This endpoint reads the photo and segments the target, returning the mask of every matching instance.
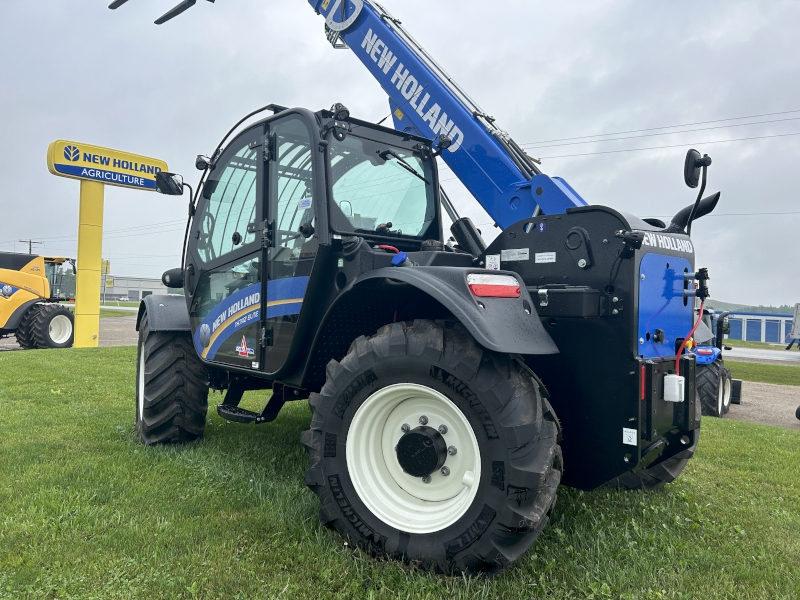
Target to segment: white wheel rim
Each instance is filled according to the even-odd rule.
[[[448,397],[426,386],[406,383],[388,386],[372,394],[358,409],[349,428],[346,443],[346,461],[351,480],[359,497],[373,514],[391,527],[410,533],[430,533],[444,529],[462,517],[472,504],[479,486],[481,471],[479,446],[473,430],[466,417]],[[448,431],[443,436],[448,447],[452,446],[457,449],[456,455],[448,455],[444,465],[451,471],[447,477],[438,470],[431,474],[429,483],[405,473],[400,466],[394,449],[403,434],[402,425],[407,424],[413,429],[419,426],[419,418],[424,415],[428,418],[428,426],[438,429],[440,425],[446,425]]]
[[[731,400],[731,381],[726,375],[723,379],[723,405],[726,409],[730,406]]]
[[[145,359],[144,344],[141,344],[139,350],[139,355],[137,379],[138,379],[137,392],[137,413],[139,422],[143,420],[144,398],[145,374]]]
[[[717,414],[721,416],[724,410],[723,407],[724,403],[725,385],[725,377],[723,376],[720,381],[718,388],[718,401]]]
[[[64,344],[70,339],[72,332],[72,323],[66,315],[55,315],[49,324],[49,336],[53,343],[58,344]]]

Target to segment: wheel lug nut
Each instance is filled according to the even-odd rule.
[[[441,474],[444,476],[449,476],[450,474],[450,470],[447,466],[443,466],[441,470]]]
[[[431,477],[430,476],[426,476],[422,477],[422,483],[429,484],[431,481]]]
[[[448,430],[447,426],[443,424],[441,425],[440,425],[438,429],[439,433],[443,435],[446,434],[447,434]]]
[[[447,451],[450,456],[453,456],[457,454],[457,448],[454,446],[449,446]]]
[[[401,427],[402,432],[405,433],[409,432],[410,431],[410,427],[409,425],[404,423]]]
[[[424,426],[425,425],[427,425],[428,421],[428,420],[427,416],[424,415],[419,418],[419,423]]]

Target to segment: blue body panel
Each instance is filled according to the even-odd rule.
[[[704,350],[709,350],[713,351],[709,354],[702,354],[694,352],[696,359],[696,363],[699,365],[707,365],[713,363],[721,354],[721,350],[715,347],[711,346],[699,346]]]
[[[641,259],[640,268],[638,315],[638,354],[644,358],[655,358],[675,355],[675,340],[686,336],[692,328],[693,314],[691,298],[685,306],[683,295],[684,285],[683,270],[693,271],[691,263],[684,258],[653,253],[648,253]],[[664,332],[664,343],[655,343],[654,336],[656,328]]]
[[[433,72],[399,36],[369,1],[365,1],[361,12],[352,24],[340,36],[380,84],[389,97],[396,129],[410,132],[432,139],[445,132],[453,141],[453,145],[442,154],[442,158],[500,227],[504,229],[513,223],[532,215],[538,204],[546,214],[564,213],[569,208],[588,204],[561,179],[538,175],[529,181],[504,148],[437,74]],[[340,0],[308,0],[312,7],[325,18],[332,12],[334,22],[340,22]],[[353,0],[341,0],[347,3],[345,17],[354,13]]]

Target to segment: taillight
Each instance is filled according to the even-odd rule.
[[[696,349],[697,354],[704,355],[711,355],[713,354],[713,350],[709,349],[701,348]]]
[[[474,296],[481,297],[512,298],[520,298],[520,287],[517,279],[511,276],[505,275],[481,274],[468,274],[467,281],[470,290]]]

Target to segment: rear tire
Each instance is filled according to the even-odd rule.
[[[16,340],[22,349],[36,349],[36,344],[33,337],[32,323],[34,315],[42,305],[40,304],[35,304],[28,309],[22,317],[15,333]]]
[[[680,475],[695,452],[697,445],[697,440],[692,446],[661,462],[638,471],[625,473],[611,481],[608,486],[614,488],[623,488],[631,490],[639,490],[647,492],[658,490],[675,480]],[[699,427],[695,435],[699,438]]]
[[[59,304],[38,304],[38,310],[33,314],[31,322],[31,329],[35,345],[38,349],[61,348],[67,348],[72,346],[74,342],[74,315],[70,309]]]
[[[327,381],[320,393],[308,398],[312,413],[311,429],[300,437],[309,454],[310,466],[304,481],[321,500],[320,520],[345,538],[374,556],[392,556],[446,573],[496,572],[515,561],[532,545],[549,519],[562,473],[557,421],[536,376],[509,356],[483,350],[460,324],[444,326],[430,321],[385,325],[373,338],[357,338],[342,362],[331,361],[327,367]],[[416,469],[402,463],[401,438],[424,429],[437,440],[439,462],[428,475],[409,473]],[[432,448],[426,439],[414,456]],[[444,456],[444,446],[458,450]]]
[[[724,414],[729,413],[732,400],[732,375],[730,370],[726,368],[723,368],[723,408]]]
[[[725,385],[725,371],[722,359],[718,359],[707,365],[696,365],[696,389],[697,397],[700,402],[703,416],[723,417],[726,411],[725,397],[727,388],[727,404],[729,408],[731,385]]]
[[[205,427],[208,404],[208,378],[205,368],[196,353],[189,332],[177,331],[150,331],[146,312],[140,322],[137,359],[136,420],[135,430],[141,442],[146,445],[190,442],[202,436]]]

